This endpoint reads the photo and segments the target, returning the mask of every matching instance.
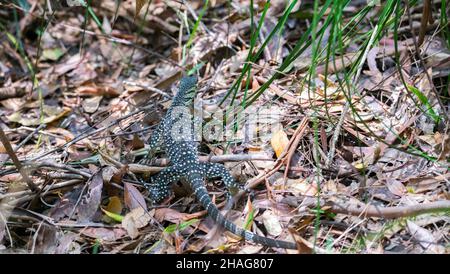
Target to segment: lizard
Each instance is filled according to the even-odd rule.
[[[225,218],[211,199],[204,183],[205,178],[212,178],[221,177],[228,191],[227,198],[232,189],[240,188],[227,169],[222,164],[216,163],[204,163],[199,161],[197,143],[193,138],[192,120],[190,115],[186,112],[193,103],[193,100],[197,92],[197,77],[193,76],[186,76],[181,79],[178,90],[167,112],[152,134],[148,142],[150,148],[146,158],[152,157],[157,149],[165,152],[170,161],[169,166],[165,168],[150,178],[149,182],[144,182],[144,186],[147,188],[151,201],[158,203],[170,195],[170,188],[171,184],[176,182],[183,178],[188,181],[197,199],[206,210],[209,216],[218,224],[234,234],[243,238],[248,241],[271,247],[290,249],[297,249],[296,244],[291,242],[277,240],[259,235],[239,227],[232,222]],[[188,126],[187,132],[179,132],[177,126]]]

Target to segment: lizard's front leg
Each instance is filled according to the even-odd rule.
[[[228,191],[227,194],[228,198],[232,195],[236,194],[239,189],[241,188],[240,186],[234,179],[226,168],[222,164],[214,163],[200,163],[201,169],[205,177],[209,179],[220,177],[224,183]]]
[[[163,135],[163,130],[162,123],[160,123],[152,133],[152,134],[148,141],[149,146],[149,150],[146,156],[139,162],[142,164],[147,164],[147,165],[151,164],[151,160],[152,160],[157,150],[163,150],[164,148]]]
[[[173,166],[169,166],[150,178],[151,183],[145,183],[144,185],[149,191],[149,195],[152,201],[157,203],[166,198],[170,195],[171,189],[171,184],[176,182],[180,180],[182,174]]]

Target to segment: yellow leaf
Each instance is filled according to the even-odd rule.
[[[142,8],[146,2],[146,0],[136,0],[136,4],[135,17],[137,17]]]
[[[358,171],[363,171],[365,170],[367,166],[366,167],[365,163],[359,162],[357,163],[355,163],[354,166]]]
[[[119,197],[115,196],[109,198],[109,202],[105,209],[106,210],[113,213],[120,214],[121,214],[123,207],[122,203],[121,202]]]
[[[284,150],[287,146],[289,142],[289,140],[286,133],[282,130],[281,130],[273,134],[271,141],[271,145],[275,152],[277,157],[280,157]]]
[[[6,154],[7,153],[5,148],[1,142],[0,144],[0,154]]]

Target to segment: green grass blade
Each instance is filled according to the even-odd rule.
[[[421,103],[426,106],[425,112],[430,116],[431,116],[435,123],[439,123],[440,119],[440,118],[434,111],[428,99],[420,90],[413,86],[409,85],[407,85],[408,90],[415,94]]]

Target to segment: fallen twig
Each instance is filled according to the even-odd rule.
[[[363,217],[374,217],[388,219],[417,216],[421,214],[437,212],[450,212],[450,201],[446,200],[420,204],[404,206],[397,206],[385,207],[368,204],[361,202],[353,203],[355,202],[349,203],[345,197],[340,197],[334,196],[329,198],[321,197],[319,201],[322,209],[334,213]],[[310,196],[303,195],[302,197],[286,197],[282,199],[282,202],[292,206],[313,209],[317,209],[317,198]]]
[[[12,160],[17,169],[28,186],[33,192],[38,191],[39,189],[33,182],[26,172],[26,169],[24,169],[21,163],[18,159],[16,154],[12,148],[10,143],[6,135],[1,127],[0,128],[0,140],[3,144],[4,148],[5,148],[7,153]]]
[[[82,140],[88,137],[108,129],[118,124],[123,120],[127,118],[149,109],[153,107],[152,106],[148,106],[146,107],[145,107],[128,114],[121,117],[107,125],[97,129],[90,131],[92,129],[89,129],[83,132],[79,135],[70,141],[62,145],[55,148],[35,157],[28,161],[35,161],[55,152],[61,151]]]
[[[44,188],[41,194],[41,197],[45,196],[45,193],[52,190],[61,188],[77,184],[83,181],[75,178],[74,180],[70,180],[52,185]],[[26,191],[21,191],[8,193],[4,194],[0,194],[0,200],[8,198],[12,198],[22,196],[21,199],[25,197],[24,201],[31,200],[34,195],[32,195],[32,191],[28,190],[24,190]]]
[[[339,213],[356,216],[369,217],[375,217],[389,219],[416,216],[422,214],[435,212],[439,212],[443,211],[450,212],[450,201],[440,201],[432,202],[424,204],[420,204],[408,206],[388,207],[383,207],[367,204],[367,205],[362,203],[357,205],[351,204],[347,204],[340,201],[329,201],[324,204],[331,206],[332,207],[328,210],[334,213]]]

